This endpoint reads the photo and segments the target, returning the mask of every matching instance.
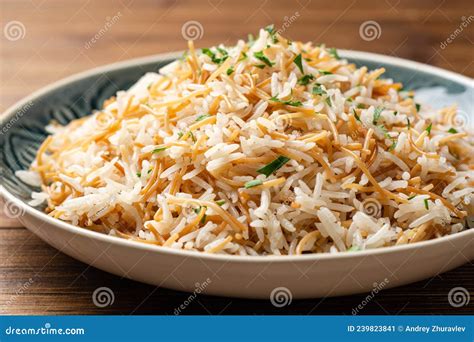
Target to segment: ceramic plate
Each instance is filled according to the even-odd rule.
[[[433,240],[407,245],[356,252],[333,254],[312,254],[297,256],[265,256],[251,257],[214,255],[166,248],[129,241],[80,228],[50,217],[27,204],[33,189],[14,176],[16,170],[28,169],[37,149],[46,136],[45,127],[52,119],[64,124],[74,119],[84,116],[101,107],[103,102],[118,90],[128,88],[146,72],[155,71],[180,55],[175,53],[132,60],[102,67],[76,75],[42,89],[7,110],[0,123],[0,164],[1,184],[0,193],[6,201],[6,212],[20,219],[23,224],[47,243],[76,259],[108,272],[143,282],[172,289],[226,296],[283,299],[289,297],[298,298],[336,296],[370,291],[375,288],[389,288],[424,279],[449,270],[474,259],[474,229]],[[359,65],[366,65],[372,69],[382,66],[387,69],[386,77],[402,82],[407,89],[421,89],[420,94],[424,101],[436,107],[457,102],[468,123],[472,124],[473,92],[472,79],[437,68],[396,58],[368,53],[341,50],[340,55]]]

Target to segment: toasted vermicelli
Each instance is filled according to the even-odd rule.
[[[20,171],[17,176],[42,186],[42,193],[33,193],[32,205],[48,202],[46,210],[51,216],[82,227],[124,238],[171,248],[235,255],[285,255],[360,250],[426,240],[464,230],[467,216],[473,212],[470,203],[474,189],[474,138],[465,127],[459,127],[456,107],[439,110],[415,103],[412,92],[403,90],[401,84],[382,78],[383,68],[371,71],[340,58],[336,50],[301,42],[290,42],[269,27],[261,30],[257,39],[227,47],[222,45],[197,52],[190,41],[188,53],[155,73],[148,73],[127,91],[120,91],[105,103],[102,109],[64,126],[50,124],[51,134],[40,148],[30,171]]]

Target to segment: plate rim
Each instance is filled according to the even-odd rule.
[[[474,229],[469,229],[461,232],[435,239],[397,246],[382,247],[360,251],[351,251],[342,253],[318,253],[299,255],[286,255],[282,256],[276,255],[256,256],[224,255],[170,248],[128,240],[89,230],[51,217],[45,213],[29,205],[11,193],[0,183],[0,195],[5,201],[10,202],[18,206],[24,214],[28,214],[45,223],[64,230],[72,234],[76,234],[93,239],[97,239],[105,243],[115,244],[125,247],[138,249],[148,252],[161,253],[174,257],[183,257],[198,258],[215,261],[246,263],[262,263],[315,262],[321,260],[343,260],[348,258],[376,256],[432,247],[464,238],[469,242],[469,235],[471,235],[470,239],[474,238]],[[77,73],[44,86],[8,107],[0,118],[0,126],[9,120],[13,115],[27,103],[50,92],[58,89],[67,84],[99,74],[137,65],[163,61],[169,59],[175,59],[182,55],[182,51],[157,54],[125,60],[100,66]],[[365,59],[433,74],[438,74],[439,76],[464,85],[468,89],[473,90],[472,79],[466,76],[434,66],[401,58],[374,53],[352,50],[338,49],[339,55],[343,58]],[[22,219],[18,218],[22,224]]]

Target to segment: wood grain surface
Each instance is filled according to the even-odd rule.
[[[474,2],[462,0],[412,1],[391,0],[377,1],[360,0],[326,1],[264,1],[244,0],[234,1],[212,0],[205,1],[141,0],[64,1],[58,0],[1,0],[0,5],[0,23],[2,30],[0,40],[0,112],[31,92],[49,83],[78,72],[102,65],[141,56],[186,49],[185,36],[194,36],[197,47],[206,47],[220,42],[231,44],[271,23],[292,40],[309,40],[341,48],[368,51],[406,58],[437,66],[469,76],[474,76],[473,50],[474,34]],[[18,221],[5,215],[5,206],[0,203],[0,313],[13,314],[170,314],[188,298],[188,294],[142,284],[105,273],[59,253],[25,229]],[[464,306],[455,308],[448,303],[448,293],[453,287],[461,286],[472,292],[474,285],[474,264],[468,263],[462,267],[419,283],[383,291],[370,301],[359,314],[465,314],[474,312],[474,299]],[[242,300],[199,295],[182,314],[348,314],[366,298],[365,294],[345,297],[295,301],[283,308],[276,308],[268,301]],[[97,307],[92,300],[93,290],[103,286],[113,289],[115,302],[104,308]],[[362,30],[368,24],[375,28],[375,36]]]

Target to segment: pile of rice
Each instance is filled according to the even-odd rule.
[[[234,46],[219,46],[199,51],[189,41],[189,51],[180,59],[164,67],[157,73],[148,73],[127,91],[120,91],[105,103],[102,109],[64,126],[49,124],[50,135],[40,148],[30,170],[17,172],[20,178],[32,185],[41,185],[42,192],[33,194],[31,204],[36,206],[46,202],[49,215],[81,227],[132,240],[171,248],[234,255],[285,255],[352,251],[404,244],[435,238],[463,230],[473,209],[470,203],[474,190],[474,140],[472,134],[453,124],[459,114],[454,106],[437,111],[415,103],[412,92],[404,91],[401,84],[380,77],[384,72],[383,68],[371,71],[364,67],[359,68],[338,56],[337,50],[305,43],[288,41],[268,26],[255,39],[241,40]]]

